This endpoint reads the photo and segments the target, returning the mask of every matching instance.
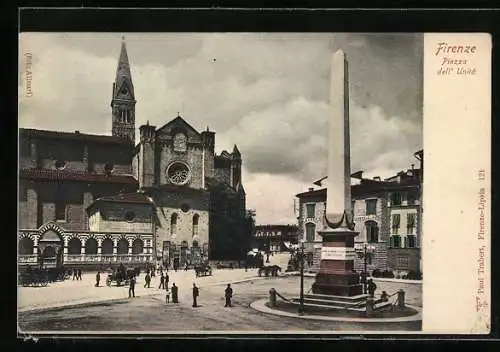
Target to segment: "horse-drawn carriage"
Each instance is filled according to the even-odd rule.
[[[40,286],[45,287],[51,282],[62,281],[69,278],[69,274],[67,270],[63,267],[43,268],[45,267],[33,268],[29,266],[27,268],[20,272],[19,283],[23,286],[34,286],[38,287]]]
[[[266,277],[271,276],[276,277],[278,276],[278,272],[281,272],[281,267],[280,267],[277,265],[273,265],[269,266],[262,266],[261,269],[260,267],[258,272],[259,278],[263,273]]]
[[[114,281],[117,286],[128,285],[130,282],[130,278],[140,275],[140,268],[130,268],[126,269],[121,263],[117,270],[108,270],[108,275],[106,281],[107,286],[111,286]]]
[[[198,277],[201,276],[210,276],[212,275],[212,271],[211,267],[207,264],[199,264],[194,267],[196,276]]]

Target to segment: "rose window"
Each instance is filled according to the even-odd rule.
[[[183,185],[187,183],[189,179],[190,173],[189,169],[187,165],[183,163],[173,163],[168,169],[167,174],[168,180],[172,183],[176,185]]]

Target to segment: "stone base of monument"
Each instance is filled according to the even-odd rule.
[[[359,275],[352,273],[344,273],[334,274],[321,272],[316,275],[315,281],[312,286],[312,290],[313,294],[340,296],[357,296],[362,294],[362,286],[359,282]]]
[[[353,296],[339,296],[315,294],[306,294],[304,297],[304,307],[309,310],[320,311],[324,310],[327,311],[341,311],[348,314],[350,312],[352,316],[365,315],[367,303],[368,295],[364,294]],[[373,306],[373,311],[381,311],[390,309],[392,305],[390,302],[386,302],[379,300],[375,300]],[[290,301],[296,305],[300,304],[300,298],[294,298]]]

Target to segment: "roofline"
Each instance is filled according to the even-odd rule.
[[[200,132],[185,120],[182,116],[178,115],[172,119],[159,128],[157,128],[155,132],[156,132],[162,129],[175,120],[179,118],[182,119],[183,122],[193,130],[201,137],[201,132]],[[213,133],[215,133],[214,131]]]
[[[123,200],[113,200],[99,198],[95,200],[88,206],[84,209],[88,212],[99,203],[103,202],[104,203],[119,203],[134,204],[139,205],[150,206],[153,208],[155,207],[154,203],[150,202],[138,202]]]
[[[114,144],[128,146],[132,145],[133,147],[133,142],[119,137],[107,135],[91,134],[87,133],[47,130],[28,128],[19,128],[19,137],[23,134],[27,134],[27,135],[39,133],[45,133],[48,135],[39,135],[29,136],[34,138],[57,139],[76,138],[82,140],[80,141],[85,141],[90,138],[96,138],[96,143]],[[101,138],[103,140],[97,140]]]
[[[48,176],[42,175],[35,175],[37,176],[29,175],[22,175],[23,170],[31,170],[29,169],[18,169],[18,179],[35,180],[43,180],[48,181],[57,182],[62,179],[71,182],[100,183],[122,184],[137,185],[138,181],[131,175],[120,175],[105,177],[101,180],[81,179],[91,174],[76,174],[63,175],[59,178],[53,178]],[[117,177],[126,178],[121,180],[116,180]],[[74,178],[70,177],[63,177],[65,176],[69,176],[74,175]],[[103,176],[102,174],[97,176]]]
[[[371,189],[364,192],[358,191],[363,195],[375,194],[379,193],[383,193],[400,189],[402,190],[412,188],[420,188],[420,181],[416,181],[412,184],[403,184],[394,182],[394,186],[390,181],[384,184],[379,187],[375,187],[372,185],[351,185],[351,195],[354,187],[358,187],[362,190],[363,186]],[[297,198],[304,198],[308,197],[321,196],[327,192],[327,188],[324,188],[316,190],[308,191],[297,194],[296,195]]]
[[[97,231],[75,230],[70,230],[64,229],[63,233],[77,233],[94,234],[98,235],[100,234],[105,235],[109,234],[118,235],[153,235],[153,232],[127,232],[105,231]],[[39,229],[18,229],[17,232],[35,232],[39,233]]]

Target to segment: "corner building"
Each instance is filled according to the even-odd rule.
[[[410,272],[421,272],[421,230],[422,214],[421,201],[423,173],[423,151],[419,151],[414,154],[420,161],[420,168],[414,168],[413,164],[410,169],[403,171],[392,177],[382,180],[378,177],[371,179],[363,178],[361,171],[352,174],[350,179],[357,179],[356,183],[351,185],[352,207],[355,230],[358,234],[353,241],[356,254],[354,269],[358,272],[363,272],[366,266],[367,273],[371,273],[375,270],[383,271],[390,270],[397,278],[406,275]],[[325,227],[323,220],[326,208],[327,188],[315,189],[310,187],[308,191],[296,195],[299,200],[298,222],[299,228],[299,238],[304,240],[305,253],[307,257],[307,271],[318,272],[321,256],[322,238],[317,232]],[[324,178],[313,183],[321,187]]]
[[[224,221],[245,219],[245,192],[241,182],[241,155],[235,144],[232,153],[224,151],[218,156],[215,152],[215,133],[208,130],[199,132],[179,116],[159,128],[147,124],[140,127],[139,141],[135,147],[135,94],[126,47],[123,41],[112,91],[111,106],[112,136],[27,129],[19,129],[19,202],[18,261],[19,265],[32,264],[57,265],[116,265],[121,262],[138,264],[157,261],[169,264],[176,262],[181,265],[209,258],[215,243],[231,243],[231,234],[236,231],[216,231],[222,209],[231,208],[230,212],[224,213]],[[233,238],[236,247],[241,242]]]

